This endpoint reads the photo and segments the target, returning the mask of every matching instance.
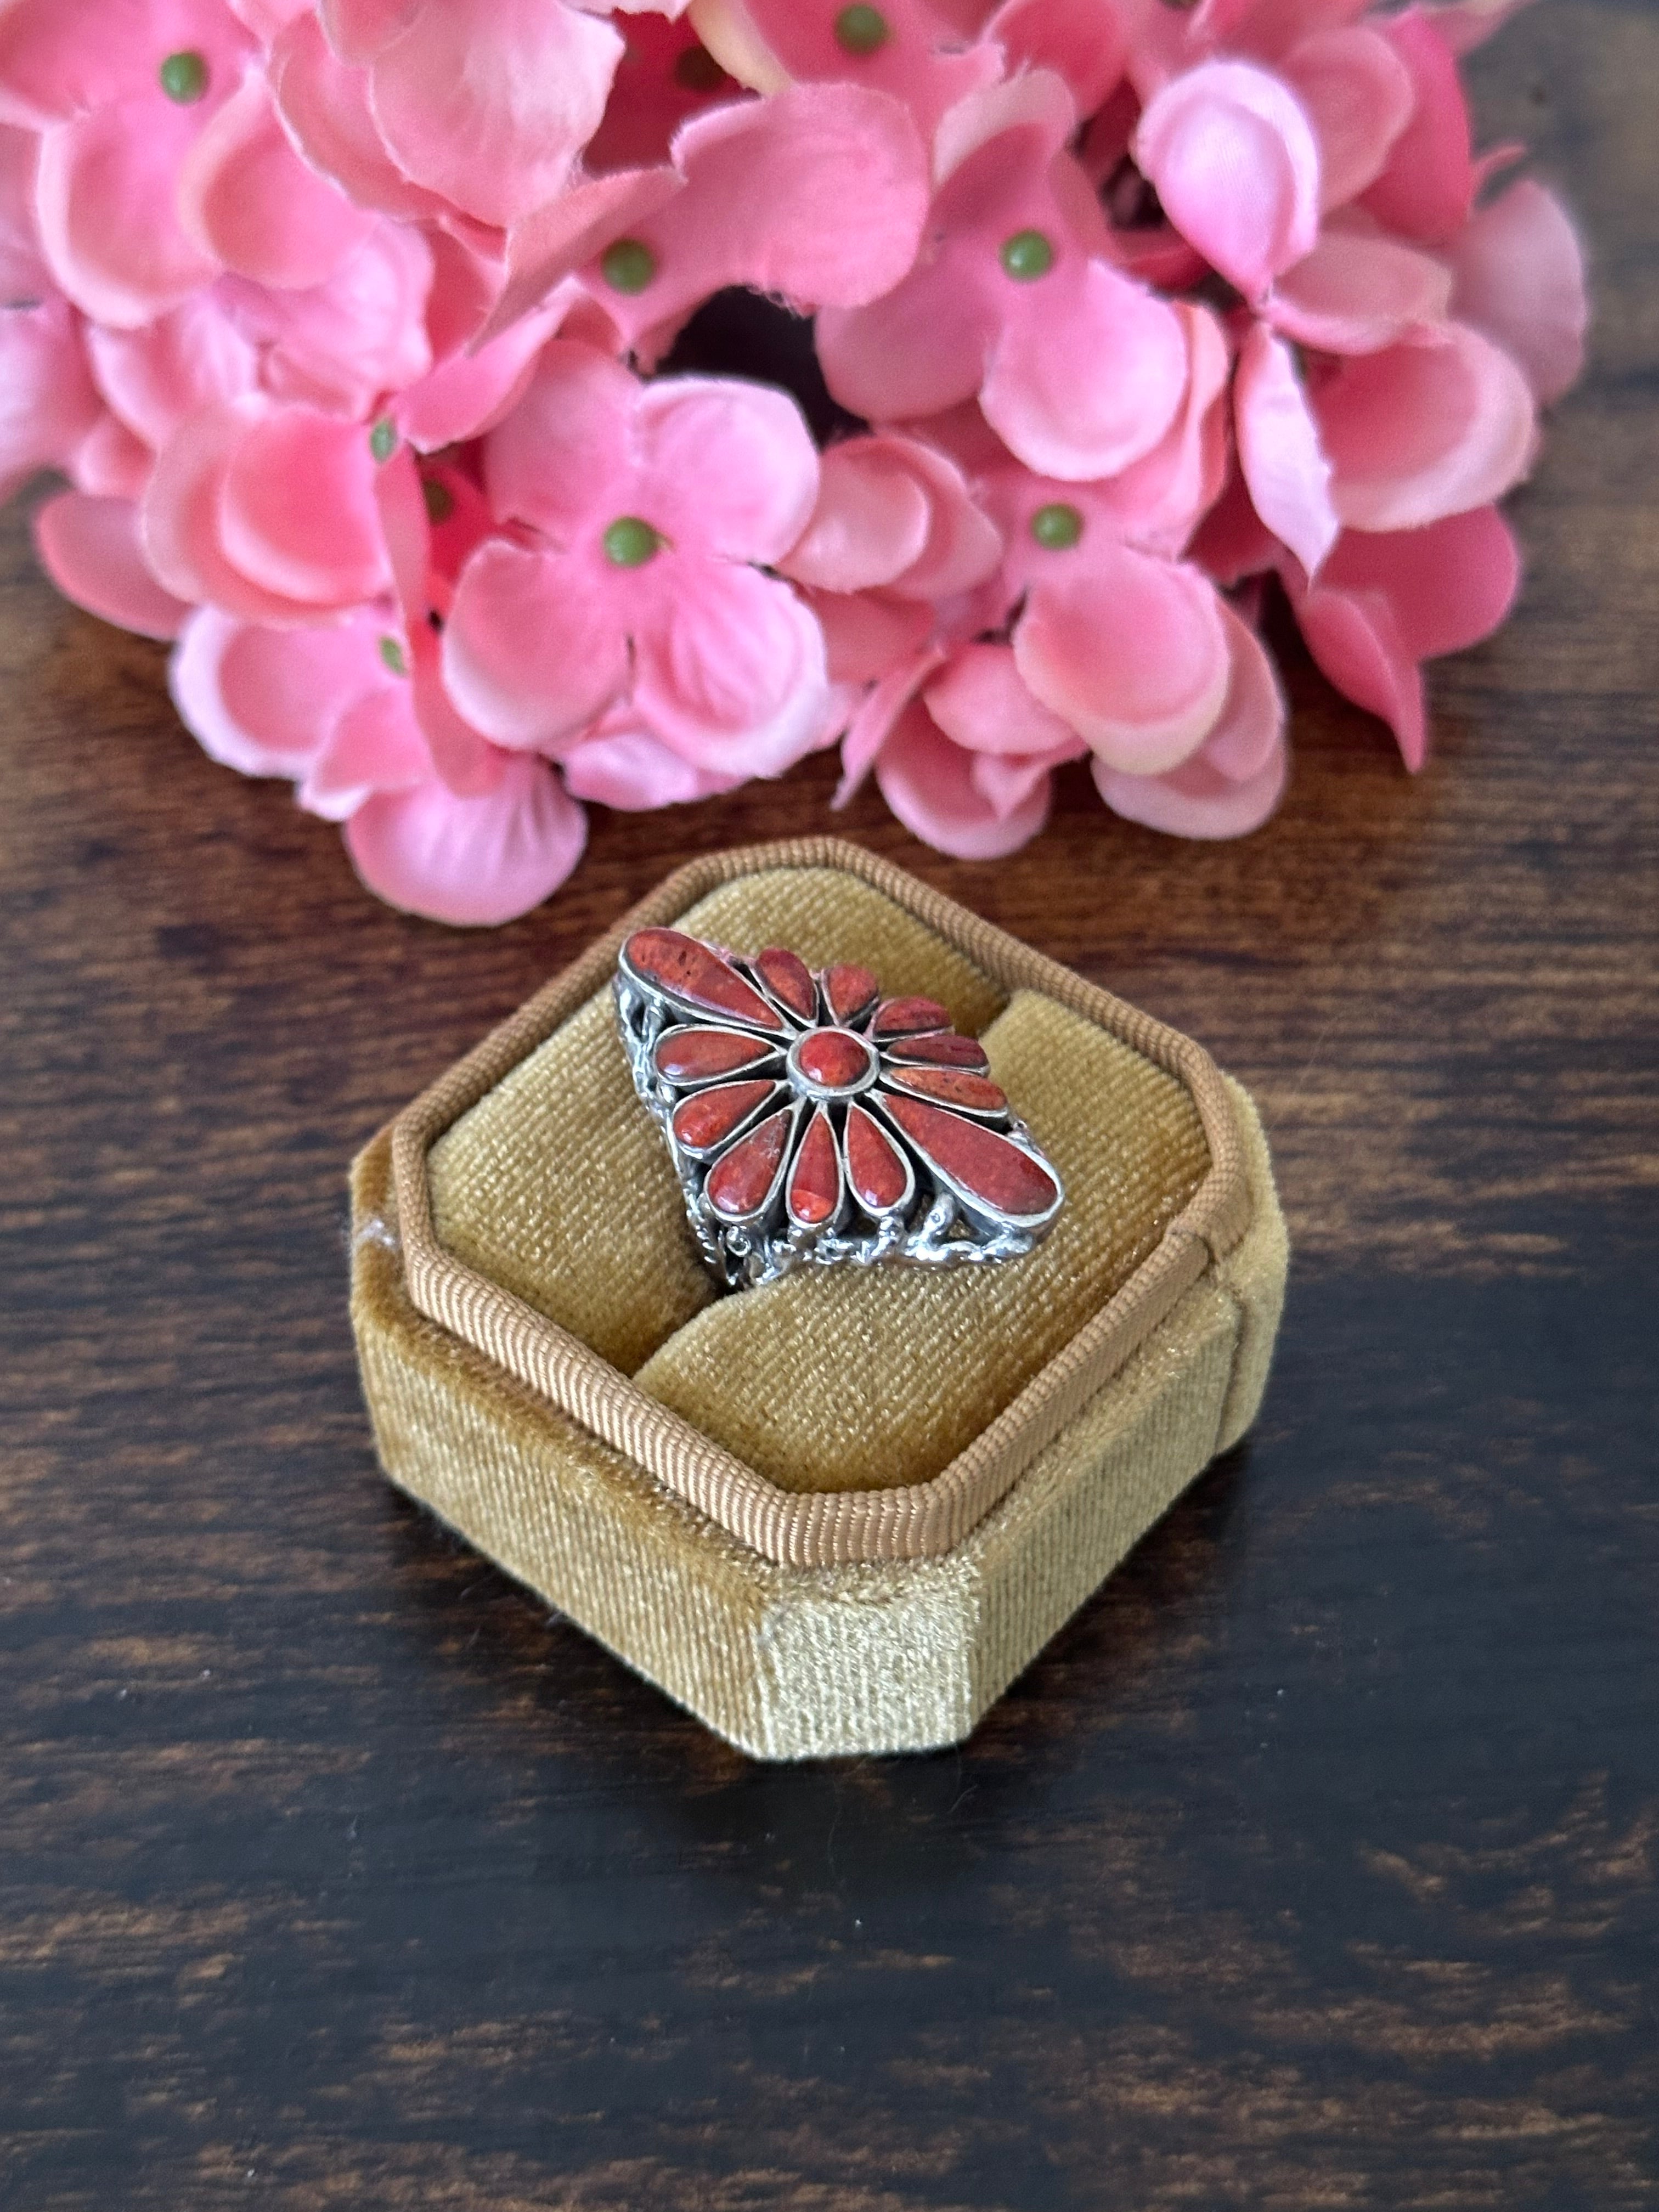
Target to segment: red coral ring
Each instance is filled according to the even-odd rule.
[[[668,927],[638,930],[623,945],[615,988],[620,1025],[639,1096],[663,1129],[698,1243],[711,1267],[736,1288],[772,1281],[799,1262],[906,1259],[936,1264],[998,1261],[1024,1255],[1051,1226],[1065,1200],[1060,1178],[1012,1110],[978,1041],[956,1033],[945,1007],[922,996],[884,997],[868,968],[841,963],[814,974],[794,952],[778,947],[738,956]]]

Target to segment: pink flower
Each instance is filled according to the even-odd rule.
[[[831,392],[854,413],[889,422],[933,416],[976,396],[988,421],[1022,461],[1052,476],[1082,481],[1116,472],[1149,452],[1165,434],[1180,404],[1186,362],[1177,314],[1110,264],[1106,229],[1086,181],[1065,148],[1077,122],[1070,93],[1051,71],[1036,70],[960,101],[942,122],[933,148],[937,191],[921,257],[905,280],[872,306],[821,313],[817,328],[820,356]]]
[[[7,498],[40,468],[54,466],[68,470],[81,446],[98,425],[102,411],[90,378],[76,319],[62,301],[50,300],[33,307],[0,307],[0,499]]]
[[[472,925],[503,921],[541,902],[572,870],[585,844],[585,819],[546,763],[496,750],[465,722],[445,691],[430,613],[448,603],[450,564],[464,558],[483,526],[476,496],[453,471],[434,471],[422,487],[405,453],[386,469],[379,489],[397,592],[328,628],[273,629],[206,608],[189,617],[173,660],[173,692],[182,717],[210,757],[246,774],[293,779],[302,807],[345,825],[348,848],[363,880],[389,902],[438,920]]]
[[[0,16],[0,116],[42,131],[36,190],[41,245],[58,284],[84,312],[107,324],[131,327],[179,302],[217,273],[217,262],[181,225],[178,199],[179,175],[200,137],[239,88],[255,42],[221,0],[15,0]]]
[[[307,155],[363,205],[408,216],[452,208],[480,225],[504,228],[553,199],[568,181],[582,149],[601,124],[623,41],[610,22],[556,0],[326,0],[320,9],[325,48],[309,15],[296,16],[273,47],[273,68],[283,114]]]
[[[1420,662],[1474,645],[1498,628],[1513,604],[1521,570],[1514,539],[1497,512],[1489,506],[1401,533],[1346,532],[1315,585],[1309,586],[1293,569],[1285,575],[1299,625],[1315,659],[1340,691],[1390,723],[1407,768],[1416,771],[1424,763],[1428,744]]]
[[[508,279],[486,331],[498,333],[566,277],[577,275],[629,348],[647,365],[659,359],[689,313],[714,291],[735,284],[781,296],[799,308],[845,307],[873,299],[899,281],[913,263],[929,201],[926,155],[908,112],[885,94],[854,86],[803,86],[763,101],[744,100],[696,115],[677,132],[669,167],[617,172],[577,186],[514,228],[507,250]]]
[[[448,686],[464,714],[498,744],[562,750],[625,701],[638,726],[696,767],[720,775],[777,774],[822,738],[829,701],[821,631],[790,586],[759,572],[793,545],[811,513],[818,483],[817,458],[793,402],[766,388],[690,377],[643,386],[621,366],[577,343],[552,341],[526,399],[486,442],[486,482],[494,514],[510,532],[481,545],[462,573],[444,643]]]
[[[378,432],[299,404],[283,405],[253,393],[198,408],[186,416],[161,452],[143,499],[141,526],[146,557],[158,580],[180,600],[213,605],[245,621],[285,626],[314,624],[346,612],[388,592],[393,579],[376,496]]]
[[[734,75],[769,94],[792,82],[846,82],[881,90],[902,101],[929,140],[942,114],[957,100],[996,82],[1003,73],[1003,57],[988,40],[969,45],[961,9],[925,0],[883,0],[880,6],[802,5],[800,0],[702,0],[696,16],[699,29]]]

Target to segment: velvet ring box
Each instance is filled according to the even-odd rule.
[[[354,1165],[353,1320],[379,1455],[390,1479],[736,1746],[768,1759],[925,1749],[958,1741],[1207,1462],[1241,1437],[1259,1406],[1281,1306],[1288,1250],[1261,1129],[1249,1098],[1194,1045],[859,848],[818,839],[714,854],[678,872],[374,1139]],[[787,945],[816,968],[849,959],[873,969],[887,993],[931,996],[985,1047],[994,1073],[1065,1181],[1067,1202],[1049,1237],[1028,1256],[991,1267],[802,1267],[765,1287],[725,1294],[698,1258],[662,1137],[634,1093],[609,988],[628,932],[665,922],[743,952]]]

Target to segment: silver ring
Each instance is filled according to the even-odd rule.
[[[623,945],[614,988],[619,1024],[638,1095],[663,1132],[702,1255],[728,1286],[758,1287],[801,1263],[870,1265],[892,1258],[935,1265],[1000,1261],[1027,1254],[1052,1225],[1065,1200],[1061,1180],[994,1081],[979,1042],[956,1033],[945,1007],[921,996],[886,997],[867,967],[844,962],[816,972],[781,946],[743,956],[668,927],[636,930]]]

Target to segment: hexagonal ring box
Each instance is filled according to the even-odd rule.
[[[1288,1250],[1263,1139],[1251,1102],[1193,1044],[861,848],[815,838],[710,855],[677,873],[379,1134],[354,1164],[353,1315],[365,1393],[388,1478],[733,1744],[767,1759],[919,1750],[957,1741],[1209,1461],[1243,1435],[1260,1404],[1281,1307]],[[890,992],[936,1000],[983,1056],[1065,1184],[1066,1206],[1037,1249],[992,1267],[810,1266],[729,1292],[700,1255],[669,1153],[635,1094],[611,988],[629,932],[655,925],[747,952],[787,945],[813,969],[857,960]]]

